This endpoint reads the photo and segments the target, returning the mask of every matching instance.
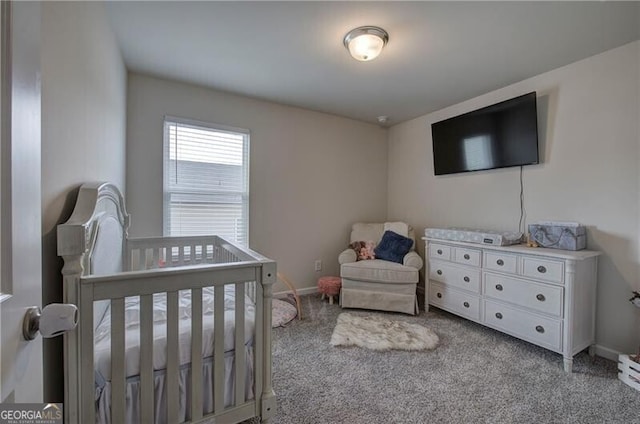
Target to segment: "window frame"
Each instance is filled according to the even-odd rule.
[[[170,235],[170,215],[169,211],[170,199],[169,181],[168,179],[170,163],[169,154],[170,137],[168,135],[168,124],[173,123],[180,125],[200,127],[205,130],[211,130],[217,132],[223,132],[243,136],[243,171],[246,182],[246,191],[241,193],[242,203],[245,206],[242,211],[242,218],[245,223],[246,232],[245,237],[246,243],[246,247],[249,247],[249,243],[250,225],[249,220],[250,198],[250,131],[246,129],[179,117],[168,115],[163,116],[163,124],[162,128],[163,136],[163,213],[162,226],[163,236],[166,237]],[[201,192],[204,194],[213,194],[210,192]]]

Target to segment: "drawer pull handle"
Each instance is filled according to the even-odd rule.
[[[501,291],[503,290],[503,286],[500,284],[498,284],[495,286],[496,290]]]
[[[466,276],[462,279],[466,282],[469,282],[470,280],[471,279],[467,276]]]
[[[537,294],[536,299],[537,297],[537,300],[541,301],[545,301],[546,299],[544,295],[542,294]]]
[[[504,261],[501,259],[499,259],[496,261],[497,265],[502,266],[504,265]]]
[[[535,327],[536,331],[541,334],[545,332],[545,330],[543,326],[538,325],[538,326]]]
[[[470,306],[468,302],[464,302],[463,304],[465,308],[469,308],[469,306]]]
[[[438,249],[437,252],[437,254],[442,255],[443,253],[444,252],[440,249]]]
[[[436,295],[438,298],[442,298],[442,294],[438,292]]]
[[[546,273],[547,270],[546,267],[545,267],[541,265],[537,267],[537,271],[541,273]]]
[[[495,315],[497,319],[502,319],[503,317],[503,315],[499,312],[498,311]]]
[[[470,259],[470,255],[468,254],[464,254],[464,256],[463,256],[465,260],[469,260]]]
[[[438,269],[436,272],[438,275],[442,275],[442,270]]]

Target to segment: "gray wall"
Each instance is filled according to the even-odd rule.
[[[407,220],[420,230],[426,227],[461,226],[502,230],[517,230],[519,218],[519,168],[514,168],[434,177],[430,125],[438,121],[532,91],[537,91],[541,164],[524,168],[524,188],[527,223],[542,220],[567,220],[580,222],[588,227],[588,248],[603,251],[599,262],[596,336],[600,354],[614,357],[617,352],[635,352],[639,342],[640,311],[628,302],[632,290],[640,289],[639,272],[640,188],[639,179],[640,157],[639,111],[640,107],[640,42],[635,42],[395,126],[389,131],[388,219]]]
[[[57,258],[55,229],[57,224],[65,221],[71,213],[79,185],[87,181],[109,180],[124,190],[125,181],[126,71],[112,32],[102,3],[64,2],[42,2],[42,162],[43,304],[62,301],[61,260]],[[62,339],[58,338],[45,341],[45,402],[63,402]]]
[[[127,158],[127,205],[132,217],[131,236],[162,235],[163,178],[162,174],[163,116],[168,115],[250,130],[250,247],[278,261],[278,268],[300,288],[314,287],[320,275],[338,275],[337,255],[348,245],[350,225],[357,221],[382,221],[386,218],[387,194],[387,131],[374,125],[330,115],[258,100],[191,85],[130,73],[128,93]],[[314,262],[317,258],[323,260],[323,271],[314,272]],[[286,286],[279,284],[274,290],[285,290]]]

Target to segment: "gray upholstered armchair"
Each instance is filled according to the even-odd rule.
[[[340,303],[343,308],[359,308],[401,312],[414,315],[418,312],[416,291],[419,278],[419,271],[423,265],[423,259],[415,252],[415,236],[413,230],[409,225],[401,222],[389,222],[385,223],[359,223],[353,224],[349,243],[360,242],[372,242],[379,244],[386,230],[390,230],[414,241],[410,250],[404,257],[400,263],[379,259],[365,260],[358,260],[358,255],[354,249],[348,248],[339,255],[340,271],[342,282],[342,290],[340,296]]]

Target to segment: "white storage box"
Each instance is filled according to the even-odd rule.
[[[577,222],[538,222],[529,225],[529,233],[532,241],[536,242],[540,247],[560,249],[576,251],[581,250],[586,248],[586,228]]]
[[[618,378],[623,382],[629,386],[639,391],[640,391],[640,363],[636,362],[629,357],[631,356],[624,354],[620,354],[618,361]]]
[[[443,240],[449,240],[491,245],[501,246],[517,244],[521,243],[523,234],[519,232],[500,232],[489,230],[482,230],[466,228],[459,228],[453,227],[444,229],[430,228],[425,228],[425,237]]]

